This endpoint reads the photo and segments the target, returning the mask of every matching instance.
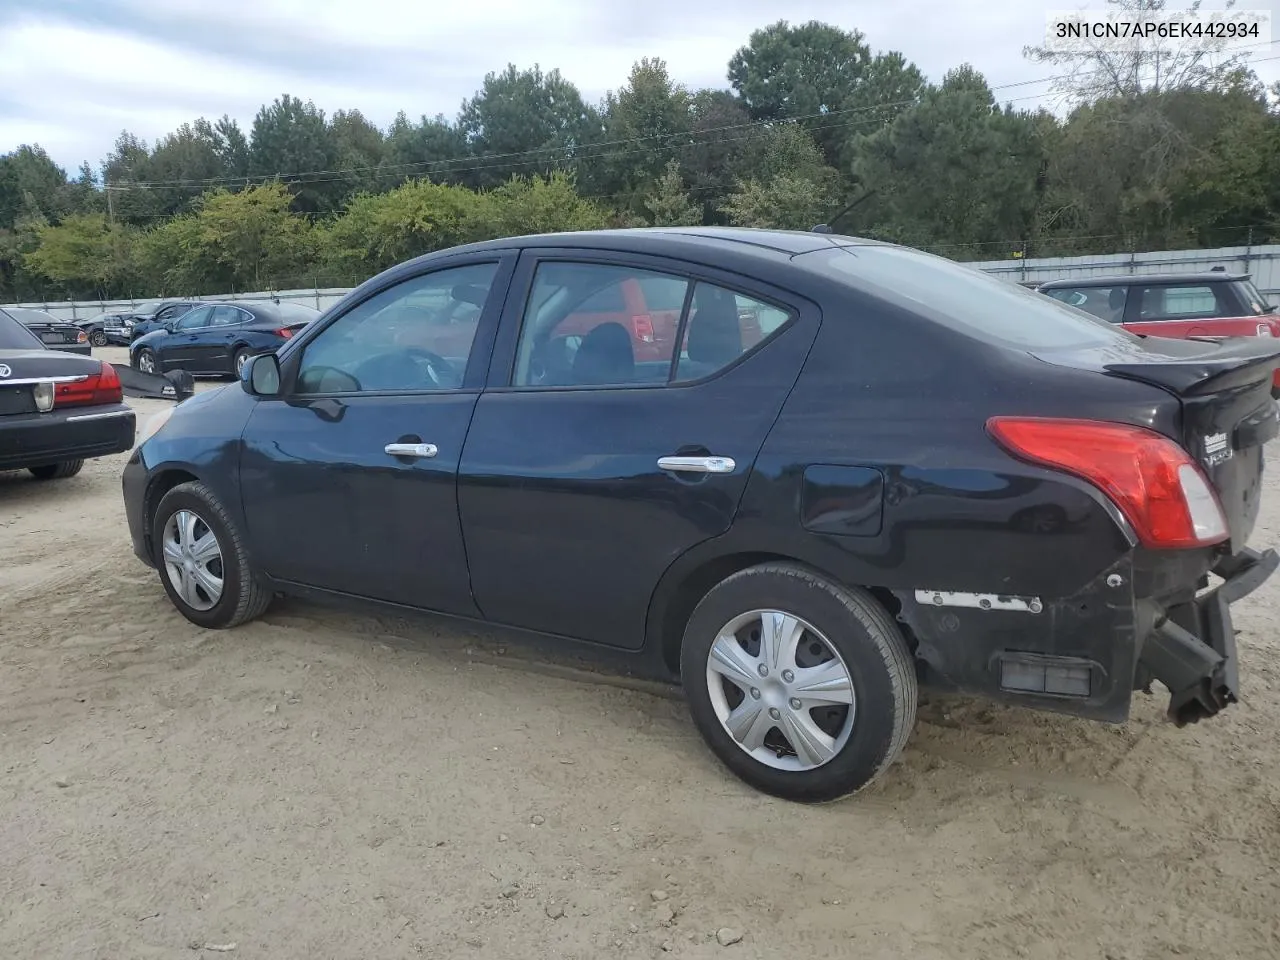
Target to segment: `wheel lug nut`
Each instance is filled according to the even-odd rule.
[[[794,681],[795,677],[793,671],[789,670],[784,670],[782,674],[782,678],[785,682],[790,683]]]
[[[768,667],[764,664],[760,664],[758,668],[758,672],[761,677],[766,677],[768,674]]]
[[[761,698],[761,691],[757,688],[751,688],[750,693],[752,698],[757,700]]]
[[[789,702],[790,707],[794,710],[801,710],[802,705],[801,701],[797,698],[791,698]]]
[[[770,717],[776,720],[780,718],[780,711],[776,708],[770,708],[769,713]]]

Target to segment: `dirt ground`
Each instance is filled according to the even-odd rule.
[[[124,456],[91,463],[76,479],[40,485],[25,474],[0,474],[0,957],[11,958],[556,958],[643,957],[912,958],[1263,958],[1280,956],[1280,639],[1275,625],[1280,577],[1236,607],[1244,701],[1213,721],[1180,731],[1162,721],[1163,697],[1137,697],[1131,721],[1119,728],[958,700],[928,702],[904,758],[864,795],[817,809],[771,800],[734,781],[702,746],[679,699],[539,661],[516,644],[441,622],[409,623],[279,601],[261,621],[232,632],[203,632],[183,621],[130,550],[118,483]],[[1280,541],[1280,478],[1271,473],[1256,544]],[[722,927],[742,934],[726,947],[716,937]]]

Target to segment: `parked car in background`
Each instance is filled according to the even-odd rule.
[[[141,305],[138,310],[131,314],[132,325],[130,335],[132,341],[157,329],[162,329],[165,325],[178,319],[201,302],[194,300],[167,300],[163,301],[155,301]]]
[[[0,313],[21,324],[34,334],[43,344],[51,349],[72,353],[88,355],[92,352],[87,333],[71,322],[61,321],[44,311],[29,308],[8,307],[0,309]]]
[[[123,387],[112,365],[88,357],[69,355],[66,351],[53,349],[11,316],[12,310],[0,310],[0,470],[28,469],[38,480],[67,478],[81,471],[84,460],[126,451],[133,445],[135,426],[134,412],[123,403]]]
[[[71,321],[87,334],[90,343],[94,346],[118,345],[125,346],[129,344],[133,322],[129,314],[105,313],[93,317]]]
[[[176,319],[165,322],[162,327],[133,340],[130,345],[130,365],[145,373],[163,373],[182,369],[194,375],[237,376],[248,357],[275,350],[319,315],[318,311],[305,305],[267,301],[237,301],[233,302],[202,302]]]
[[[1171,693],[1167,714],[1180,725],[1216,714],[1239,696],[1230,605],[1268,578],[1280,557],[1245,547],[1258,515],[1263,444],[1280,430],[1268,386],[1280,359],[1280,338],[1209,343],[1144,338],[1003,280],[909,248],[828,234],[699,227],[586,232],[501,239],[440,251],[393,268],[365,283],[278,349],[246,361],[239,388],[202,392],[153,421],[124,469],[123,494],[134,549],[187,620],[207,628],[233,627],[262,614],[276,592],[432,611],[625,654],[636,671],[682,681],[696,727],[725,766],[758,789],[797,801],[831,800],[868,784],[900,754],[915,720],[918,683],[1101,720],[1124,721],[1134,692],[1158,679]],[[662,304],[681,304],[658,356],[615,307],[628,281],[663,289]]]
[[[1131,275],[1060,280],[1043,283],[1037,288],[1041,293],[1138,334],[1167,338],[1280,337],[1280,309],[1267,301],[1252,282],[1249,274],[1212,271],[1206,273]],[[1273,385],[1273,392],[1280,397],[1280,371]]]

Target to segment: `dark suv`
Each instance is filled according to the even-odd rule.
[[[682,681],[695,724],[724,764],[755,787],[793,800],[830,800],[866,785],[900,754],[914,723],[919,683],[1112,722],[1127,718],[1132,692],[1160,680],[1178,725],[1214,715],[1239,696],[1231,605],[1273,573],[1278,556],[1245,547],[1258,513],[1263,444],[1277,434],[1277,407],[1268,394],[1280,339],[1212,343],[1141,338],[1052,299],[919,251],[837,235],[706,228],[661,228],[513,238],[439,251],[369,280],[277,350],[246,361],[240,384],[197,395],[151,423],[123,473],[124,499],[134,547],[183,616],[202,627],[228,628],[263,614],[276,593],[371,603],[392,611],[427,610],[625,655],[636,670]],[[682,305],[662,353],[642,349],[609,301],[629,282],[667,285],[666,302]]]

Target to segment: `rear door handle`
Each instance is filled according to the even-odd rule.
[[[391,456],[417,458],[432,458],[436,456],[438,451],[434,444],[424,443],[391,443],[384,447],[385,453]]]
[[[699,473],[713,473],[720,474],[731,473],[736,467],[736,463],[732,458],[719,456],[669,456],[660,458],[657,462],[658,467],[665,471]]]

